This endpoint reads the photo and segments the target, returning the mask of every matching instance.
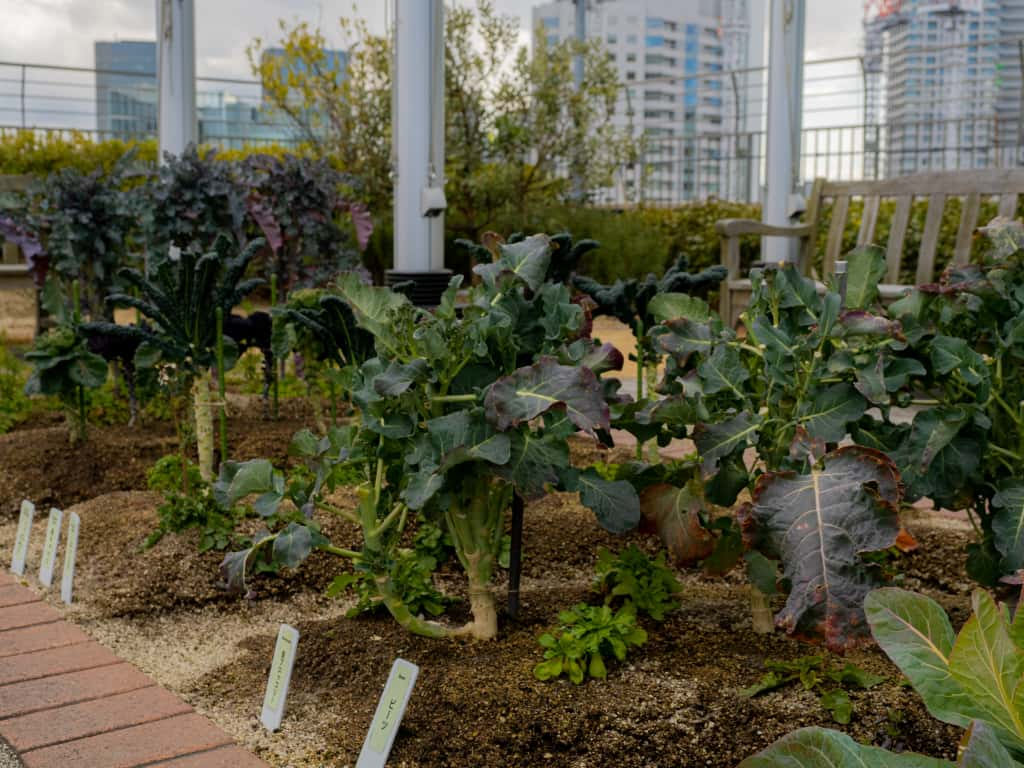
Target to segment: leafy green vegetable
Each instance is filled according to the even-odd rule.
[[[653,560],[635,545],[631,545],[615,556],[606,548],[599,548],[594,588],[605,596],[605,604],[610,605],[620,600],[632,603],[638,612],[645,613],[656,621],[663,621],[667,613],[677,609],[680,605],[675,598],[682,590],[682,586],[665,564],[665,554],[661,553]]]
[[[553,679],[565,674],[575,684],[582,684],[588,677],[602,679],[607,676],[606,658],[612,657],[619,662],[625,661],[629,649],[643,645],[647,639],[647,633],[636,625],[636,611],[630,602],[614,612],[608,605],[594,607],[582,603],[558,614],[561,625],[555,634],[545,633],[537,640],[544,649],[544,661],[534,667],[534,676],[543,681]]]

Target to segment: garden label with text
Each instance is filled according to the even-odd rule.
[[[63,512],[56,508],[51,508],[49,515],[38,577],[41,584],[49,588],[52,583],[63,517]]]
[[[19,575],[24,574],[32,523],[35,510],[35,506],[28,500],[22,501],[11,566],[11,571]]]
[[[270,732],[279,729],[282,720],[299,638],[298,630],[286,624],[281,624],[275,648],[261,715],[261,722]]]
[[[72,602],[72,592],[80,524],[80,516],[72,511],[69,515],[68,529],[65,550],[65,554],[61,585],[61,600],[68,605]]]
[[[393,665],[358,760],[356,768],[384,768],[396,735],[417,678],[419,670],[417,666],[403,659],[396,659]]]

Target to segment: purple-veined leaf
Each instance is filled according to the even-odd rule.
[[[273,211],[273,205],[256,192],[252,192],[247,199],[247,207],[249,213],[257,223],[275,254],[279,251],[283,244],[283,237],[280,225]]]
[[[555,358],[545,356],[533,365],[519,369],[511,375],[494,382],[487,391],[484,404],[487,417],[500,431],[505,431],[551,410],[562,410],[577,427],[594,436],[597,429],[610,429],[609,408],[603,398],[602,388],[595,374],[589,368],[560,365]]]
[[[584,356],[580,363],[584,367],[588,368],[598,375],[610,371],[623,369],[624,359],[622,353],[610,343],[605,343],[600,346],[596,346]]]
[[[855,766],[859,768],[956,768],[952,762],[912,753],[892,753],[878,747],[861,745],[844,733],[818,727],[806,727],[789,733],[764,750],[740,763],[739,768],[851,768]]]
[[[703,525],[700,517],[703,501],[699,483],[692,482],[681,488],[665,483],[649,486],[640,494],[641,522],[641,531],[657,533],[676,563],[682,565],[689,565],[707,558],[715,548],[715,538]]]
[[[776,625],[799,638],[823,642],[838,653],[870,641],[862,606],[865,596],[878,584],[875,570],[859,556],[894,546],[900,528],[896,510],[904,492],[895,464],[883,453],[859,446],[848,446],[829,454],[806,476],[788,472],[767,472],[759,478],[751,503],[746,504],[740,514],[746,544],[769,557],[781,559],[791,590],[785,606],[776,618]]]
[[[700,423],[694,428],[693,439],[703,462],[704,471],[709,474],[716,470],[719,460],[731,454],[739,448],[755,441],[762,421],[746,412],[742,412],[731,418],[715,424]]]
[[[879,336],[890,337],[900,341],[905,340],[902,333],[901,323],[861,310],[844,311],[838,320],[846,335]]]
[[[368,246],[370,238],[374,230],[374,225],[371,213],[365,204],[357,202],[353,202],[346,205],[355,230],[357,243],[360,251],[365,251]]]

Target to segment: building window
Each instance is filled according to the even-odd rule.
[[[628,45],[637,45],[638,41],[638,36],[635,34],[630,34],[626,36],[626,41]]]
[[[660,47],[664,46],[665,41],[664,37],[660,36],[648,35],[645,39],[645,43],[646,47]]]
[[[646,27],[649,29],[661,29],[665,27],[665,20],[660,18],[648,17],[646,20]]]
[[[627,53],[626,58],[627,63],[632,63],[637,61],[637,54],[635,53]]]
[[[609,45],[613,45],[617,43],[617,35],[613,33],[607,34],[607,42]]]
[[[543,27],[547,29],[557,29],[559,26],[559,17],[544,17],[542,20]]]

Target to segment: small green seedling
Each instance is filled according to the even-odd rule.
[[[869,689],[884,681],[884,677],[874,675],[849,662],[838,669],[833,668],[819,655],[801,657],[790,661],[766,660],[765,665],[767,672],[757,683],[741,691],[742,696],[749,698],[799,682],[805,690],[817,692],[822,707],[830,712],[835,721],[842,724],[849,724],[854,709],[846,689]]]
[[[615,613],[609,606],[590,606],[582,603],[558,614],[562,625],[557,636],[550,633],[542,634],[538,642],[545,648],[544,660],[534,668],[534,675],[541,681],[557,678],[565,673],[574,684],[582,684],[587,677],[604,679],[607,675],[605,657],[612,656],[620,662],[625,660],[629,648],[643,645],[647,639],[647,632],[636,625],[636,608],[628,602]]]
[[[599,548],[594,589],[605,596],[605,605],[611,605],[621,599],[633,605],[637,611],[646,614],[656,621],[664,621],[666,614],[679,608],[679,603],[674,597],[682,591],[682,586],[667,565],[664,551],[653,559],[633,544],[617,555],[613,555],[607,548]]]

